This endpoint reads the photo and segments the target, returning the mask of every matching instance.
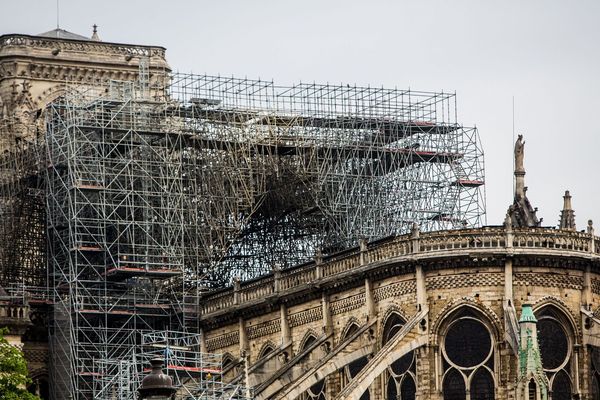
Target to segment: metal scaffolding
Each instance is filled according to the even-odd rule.
[[[177,390],[177,399],[183,399],[214,400],[218,399],[239,400],[252,398],[247,388],[240,385],[229,384],[223,381],[223,358],[221,354],[200,352],[201,344],[201,335],[170,331],[156,331],[143,334],[139,353],[135,361],[137,368],[136,382],[140,382],[150,369],[138,366],[148,366],[151,359],[156,358],[162,358],[166,361],[164,371],[173,378],[173,383]]]
[[[39,153],[41,149],[37,141],[29,142],[18,140],[3,149],[0,160],[0,286],[5,287],[15,283],[23,285],[45,285],[46,275],[45,202],[43,180],[43,170],[41,170],[41,162],[43,155]],[[12,124],[0,122],[0,138],[9,138],[16,127]]]
[[[93,399],[133,397],[138,367],[158,332],[181,331],[175,342],[195,338],[199,294],[208,288],[227,284],[235,277],[248,279],[269,271],[275,265],[287,267],[311,259],[316,252],[333,253],[365,239],[371,240],[407,232],[415,222],[424,230],[479,226],[485,217],[483,157],[476,128],[465,128],[456,122],[455,98],[453,94],[310,84],[281,87],[269,82],[242,79],[174,74],[166,87],[154,87],[146,82],[112,82],[106,90],[78,85],[46,109],[47,131],[36,160],[38,178],[44,182],[48,271],[55,307],[52,329],[53,390],[56,398]],[[199,375],[175,381],[193,398],[202,398]],[[211,360],[194,350],[201,368],[210,368]],[[191,346],[166,343],[170,350]],[[178,355],[184,364],[189,361],[185,354]],[[217,398],[217,384],[210,395]]]
[[[464,128],[456,122],[455,96],[451,94],[357,87],[309,84],[281,87],[269,82],[208,76],[178,75],[173,77],[170,96],[178,101],[177,123],[169,128],[178,127],[186,137],[185,158],[190,167],[185,172],[188,231],[186,256],[210,271],[210,278],[220,283],[229,281],[233,277],[250,278],[269,270],[275,264],[291,265],[306,261],[317,251],[331,253],[356,244],[360,238],[373,239],[408,232],[414,222],[426,230],[480,226],[485,215],[483,158],[476,128]]]

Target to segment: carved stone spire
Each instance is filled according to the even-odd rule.
[[[528,399],[544,400],[548,399],[549,384],[548,379],[543,369],[537,334],[537,321],[530,304],[522,304],[522,310],[521,317],[519,321],[520,336],[519,345],[519,369],[516,394],[516,400],[530,400]]]
[[[514,166],[515,186],[514,199],[513,203],[508,210],[508,214],[514,228],[527,227],[535,227],[540,226],[541,220],[536,216],[537,209],[532,207],[526,195],[527,190],[524,179],[525,175],[524,160],[524,148],[525,142],[522,135],[518,135],[518,138],[515,144],[514,151]]]
[[[564,202],[563,208],[561,212],[559,224],[559,228],[561,229],[574,231],[576,230],[575,217],[574,210],[572,209],[570,192],[567,190],[563,196]]]

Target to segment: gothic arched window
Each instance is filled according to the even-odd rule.
[[[258,360],[265,358],[267,356],[275,350],[275,349],[271,343],[267,344],[262,348],[258,357]]]
[[[325,380],[323,379],[313,385],[300,396],[300,400],[326,400],[326,387]],[[301,352],[305,350],[318,340],[314,335],[310,335],[305,338],[300,350]]]
[[[416,395],[416,371],[415,352],[411,351],[393,362],[388,367],[386,372],[387,400],[414,400]],[[406,321],[401,316],[396,313],[392,313],[387,319],[383,331],[383,339],[382,344],[384,345],[392,339],[400,330]]]
[[[366,366],[368,362],[368,358],[365,356],[351,362],[343,369],[342,374],[342,386],[344,386],[350,381]],[[359,325],[355,323],[351,323],[345,332],[344,336],[342,340],[347,339],[359,330]],[[369,389],[362,394],[359,400],[370,400],[370,394]]]
[[[553,306],[546,306],[535,312],[537,320],[538,339],[543,366],[549,381],[553,400],[570,400],[572,397],[571,364],[573,341],[572,330],[569,328],[570,324],[563,313]]]
[[[464,308],[457,313],[448,325],[443,335],[442,348],[442,358],[443,372],[442,388],[444,400],[465,400],[468,387],[471,400],[495,400],[494,361],[494,342],[491,332],[476,313],[468,308]]]

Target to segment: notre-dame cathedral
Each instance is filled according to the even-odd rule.
[[[149,214],[136,211],[145,200],[154,208],[180,207],[183,197],[167,196],[183,177],[140,186],[133,163],[187,156],[201,145],[209,154],[234,150],[265,161],[291,154],[308,165],[313,159],[342,157],[342,150],[308,150],[308,145],[289,142],[246,148],[221,140],[217,134],[225,129],[243,133],[252,127],[265,136],[282,131],[360,131],[362,140],[373,130],[382,138],[393,128],[387,116],[379,126],[362,118],[360,128],[350,127],[341,116],[334,120],[241,113],[232,118],[235,107],[205,98],[193,98],[176,116],[159,96],[167,96],[170,70],[163,47],[101,42],[96,30],[90,38],[58,29],[38,35],[7,34],[0,37],[0,324],[10,328],[9,340],[24,351],[32,380],[29,390],[45,399],[134,399],[136,392],[121,370],[110,369],[130,353],[109,353],[115,346],[93,347],[102,341],[137,344],[142,336],[183,324],[198,335],[197,354],[221,354],[220,366],[211,371],[189,364],[169,364],[170,351],[183,351],[184,346],[160,348],[168,371],[178,383],[178,398],[207,398],[187,387],[190,382],[218,374],[223,383],[244,387],[237,398],[323,400],[344,399],[537,400],[600,399],[600,241],[590,220],[577,230],[571,196],[567,190],[558,227],[545,227],[528,199],[525,183],[525,139],[520,135],[515,145],[514,194],[505,219],[490,226],[456,226],[451,229],[424,229],[417,223],[406,231],[374,240],[361,240],[285,267],[286,253],[275,253],[280,260],[250,279],[228,279],[226,284],[198,292],[174,305],[167,302],[166,287],[183,283],[175,272],[201,243],[182,243],[186,249],[170,254],[173,243],[154,254],[150,243],[164,237],[186,238],[173,223],[145,222]],[[140,114],[130,113],[131,118],[156,118],[162,130],[156,133],[138,125],[135,136],[119,117],[126,104],[104,99],[79,108],[81,120],[67,118],[69,108],[54,107],[55,120],[49,119],[47,106],[79,86],[110,94],[110,81],[139,82],[143,73],[148,96],[138,99]],[[418,149],[422,142],[403,147],[382,144],[391,160],[371,160],[357,147],[353,149],[354,169],[392,164],[397,154],[411,153],[396,164],[398,169],[426,163],[456,164],[454,156]],[[90,171],[131,168],[131,185],[123,177],[116,195],[112,180],[86,180],[82,165]],[[403,137],[429,134],[437,128],[420,121],[405,121]],[[197,130],[183,145],[162,132],[180,124]],[[60,142],[61,136],[47,136],[49,128],[70,133],[79,126],[87,141]],[[281,214],[282,227],[298,215],[310,222],[316,208],[303,206],[306,212]],[[449,189],[473,190],[484,182],[463,179],[450,182]],[[84,160],[94,150],[103,156],[94,159],[120,158],[94,169]],[[297,235],[313,239],[321,228],[306,224]],[[426,221],[453,224],[450,213],[437,213]],[[252,264],[247,248],[228,257]],[[71,142],[74,156],[61,164],[61,153]],[[100,115],[105,125],[85,125],[82,120]],[[243,180],[230,178],[219,190],[226,192]],[[132,337],[107,338],[119,326]],[[257,239],[258,228],[251,233],[254,243],[270,242],[272,235]],[[99,210],[110,195],[114,208]],[[161,149],[156,158],[147,151],[146,145]],[[152,164],[152,171],[163,178],[160,165]],[[194,168],[219,168],[214,161]],[[252,212],[266,213],[263,202]],[[299,199],[304,195],[299,184],[294,191]],[[38,145],[50,137],[54,144]],[[286,160],[278,168],[292,168]],[[209,232],[220,232],[216,222]],[[162,114],[153,114],[159,103]],[[259,180],[256,171],[248,179]]]

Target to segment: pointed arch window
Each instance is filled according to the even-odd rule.
[[[494,342],[492,334],[478,314],[467,308],[458,311],[443,333],[442,348],[442,364],[443,368],[442,387],[444,400],[465,400],[467,395],[467,388],[472,400],[495,400],[494,359]]]
[[[267,344],[262,348],[258,357],[258,360],[260,360],[266,357],[275,350],[275,348],[271,343]]]
[[[367,365],[368,361],[367,355],[362,357],[351,362],[343,368],[342,372],[342,388],[349,382]],[[346,329],[346,331],[342,340],[344,340],[350,337],[360,329],[359,325],[356,323],[351,323]],[[361,395],[360,400],[370,400],[370,393],[368,389]]]
[[[324,378],[313,385],[301,395],[299,397],[300,400],[326,400],[326,383]],[[313,334],[307,336],[302,345],[300,351],[302,352],[318,340]]]
[[[543,307],[535,312],[537,320],[538,339],[543,367],[548,377],[553,400],[568,400],[572,399],[572,385],[571,378],[573,343],[573,333],[567,317],[553,305]]]
[[[532,379],[531,379],[528,385],[528,399],[531,400],[535,400],[537,399],[536,394],[537,390],[537,386],[534,380]]]
[[[414,351],[411,351],[393,362],[388,367],[386,372],[387,400],[414,400],[416,395],[416,363]],[[398,313],[392,313],[387,319],[383,331],[383,337],[382,344],[384,345],[388,342],[399,332],[406,322]]]

